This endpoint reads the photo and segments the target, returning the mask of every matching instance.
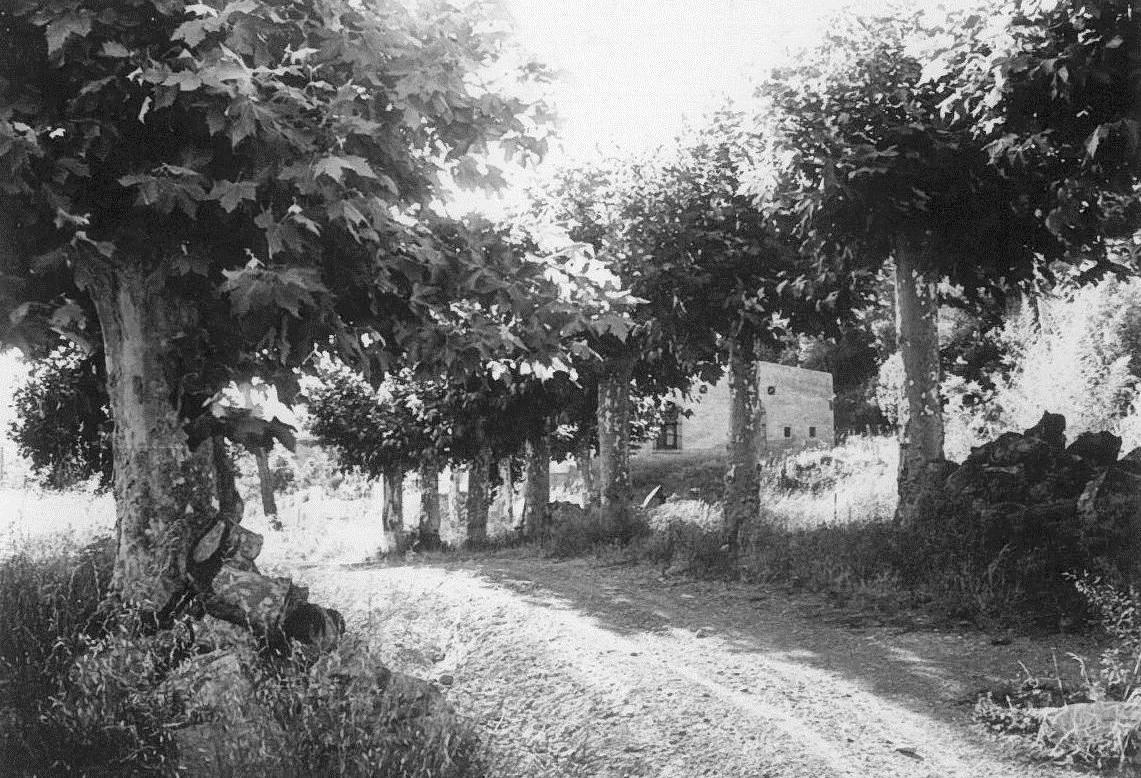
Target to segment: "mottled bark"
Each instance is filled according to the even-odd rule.
[[[739,548],[740,530],[756,519],[759,511],[759,482],[757,470],[759,426],[763,424],[763,413],[757,378],[757,359],[752,351],[733,342],[730,347],[730,437],[728,445],[728,467],[726,472],[723,514],[725,538],[731,553],[736,554]]]
[[[178,337],[196,324],[190,309],[165,293],[161,274],[148,274],[140,268],[127,266],[88,279],[103,335],[111,412],[114,420],[115,490],[118,546],[112,584],[122,598],[156,614],[169,610],[188,589],[191,545],[214,524],[217,511],[212,504],[216,493],[212,443],[206,442],[195,452],[190,451],[175,400],[176,377],[168,372]]]
[[[607,361],[600,381],[597,414],[599,447],[600,493],[600,516],[605,525],[618,536],[626,533],[632,526],[631,490],[629,468],[630,386],[633,363],[629,358]]]
[[[895,266],[896,317],[899,347],[904,369],[903,398],[906,414],[901,430],[898,480],[899,502],[896,519],[908,524],[916,520],[918,506],[928,486],[928,475],[933,466],[944,461],[944,429],[940,394],[941,372],[938,336],[938,303],[936,282],[922,276],[919,270],[923,248],[905,239],[896,243]]]
[[[261,499],[263,508],[263,512],[270,524],[276,528],[280,528],[280,523],[277,517],[278,511],[274,493],[272,477],[268,460],[268,453],[264,447],[253,447],[253,452],[257,466]]]
[[[418,545],[421,550],[432,550],[440,548],[442,544],[440,536],[441,522],[438,462],[433,458],[426,458],[421,462],[419,473],[421,500],[418,530]]]
[[[403,488],[404,472],[399,468],[393,467],[385,470],[383,474],[383,482],[382,531],[388,553],[398,554],[405,550],[403,506]]]
[[[240,523],[244,514],[244,503],[236,486],[237,471],[227,446],[224,435],[213,435],[212,442],[213,447],[212,452],[215,474],[220,517],[234,524]]]
[[[118,543],[112,584],[119,597],[160,620],[196,596],[210,613],[246,626],[265,639],[283,644],[290,635],[279,628],[301,605],[335,625],[336,613],[305,603],[306,592],[284,580],[258,574],[254,560],[261,548],[261,537],[239,526],[243,506],[236,490],[233,465],[221,436],[208,437],[192,452],[177,409],[179,339],[198,325],[194,307],[170,293],[164,285],[162,273],[149,274],[135,266],[122,266],[84,279],[96,305],[103,334],[111,410],[114,423],[115,485]]]
[[[591,444],[587,442],[580,447],[575,456],[575,460],[581,482],[582,494],[582,503],[585,509],[597,505],[599,501],[599,495],[593,471],[593,453]]]
[[[544,432],[529,437],[526,442],[526,476],[522,522],[526,537],[533,539],[540,537],[547,528],[550,498],[550,450],[548,433]]]
[[[490,471],[494,463],[491,450],[486,446],[481,448],[475,459],[470,464],[468,470],[468,488],[465,507],[467,524],[466,545],[477,548],[486,543],[488,514],[491,501],[490,480]]]
[[[515,484],[511,458],[507,457],[499,462],[499,469],[501,484],[498,491],[498,497],[502,502],[502,514],[507,525],[517,532],[521,529],[516,526],[514,504]]]
[[[464,473],[463,469],[454,463],[449,469],[449,515],[451,524],[458,527],[464,523],[465,509],[465,494],[463,489]]]

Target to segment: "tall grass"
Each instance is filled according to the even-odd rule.
[[[106,533],[115,523],[109,500],[88,493],[20,494],[0,520],[0,624],[0,775],[169,775],[181,770],[200,775],[239,776],[383,775],[398,778],[465,778],[484,774],[472,728],[455,717],[438,693],[417,679],[389,674],[365,643],[350,636],[335,651],[319,657],[305,650],[284,658],[262,652],[254,642],[227,642],[221,650],[195,639],[202,626],[190,618],[160,630],[144,626],[107,597],[115,546]],[[312,560],[360,559],[365,555],[351,522],[343,520],[339,533],[327,530],[339,521],[314,511],[311,524],[267,533],[267,549],[277,548],[277,563],[290,565],[308,552],[288,549],[301,537],[311,541]],[[322,500],[324,510],[352,505]]]
[[[697,576],[783,583],[825,594],[835,602],[886,611],[920,608],[941,619],[974,621],[981,624],[1038,624],[1049,627],[1080,617],[1085,606],[1062,574],[1095,562],[1068,538],[1072,528],[1062,525],[1013,546],[995,540],[969,506],[933,498],[917,527],[895,525],[897,443],[889,437],[850,439],[831,451],[804,451],[778,460],[763,471],[760,512],[738,538],[741,550],[736,559],[730,559],[721,526],[720,504],[672,499],[649,513],[650,538],[642,543],[638,552],[669,570]]]

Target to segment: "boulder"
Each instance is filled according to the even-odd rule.
[[[194,646],[198,652],[205,653],[223,649],[235,648],[252,645],[252,636],[249,631],[237,625],[206,614],[193,622]]]
[[[298,602],[304,601],[303,593],[287,578],[267,576],[239,567],[227,560],[211,581],[211,593],[204,599],[207,614],[248,628],[260,638],[279,639],[285,619]]]
[[[284,619],[282,629],[286,640],[298,640],[303,643],[317,647],[322,650],[331,649],[345,633],[345,623],[341,614],[336,610],[305,602],[298,604]]]
[[[959,495],[984,504],[1016,502],[1027,502],[1029,498],[1029,480],[1022,466],[1018,465],[1009,466],[989,466],[978,468],[974,473],[974,478],[964,484]]]
[[[385,689],[390,681],[393,674],[372,653],[356,644],[351,644],[341,649],[327,653],[318,658],[309,671],[311,679],[318,681],[323,677],[331,678],[344,687],[347,694],[375,689]]]
[[[232,526],[226,543],[226,557],[231,560],[244,560],[252,564],[261,552],[264,540],[262,535],[247,529],[240,524]]]
[[[1067,421],[1063,415],[1044,412],[1042,418],[1033,426],[1024,431],[1025,437],[1039,440],[1058,450],[1064,450],[1066,446],[1065,430]]]
[[[251,671],[258,659],[254,651],[248,649],[222,649],[188,659],[173,670],[157,690],[172,708],[172,717],[184,721],[186,725],[172,729],[171,735],[178,752],[177,775],[206,778],[222,774],[241,774],[258,775],[279,774],[275,760],[285,742],[285,734],[270,710],[256,701]]]
[[[217,552],[221,544],[226,528],[226,522],[219,520],[211,527],[195,545],[192,555],[193,561],[198,564],[205,562]]]
[[[1116,461],[1122,444],[1121,438],[1106,431],[1094,433],[1087,432],[1080,434],[1070,446],[1066,449],[1066,453],[1072,457],[1076,457],[1096,468],[1108,467]]]
[[[1086,546],[1094,556],[1104,559],[1119,571],[1136,581],[1135,573],[1140,562],[1136,550],[1141,544],[1141,475],[1113,465],[1090,481],[1077,502],[1077,512]]]
[[[240,710],[253,693],[253,683],[246,670],[257,660],[250,648],[225,648],[191,657],[180,664],[172,671],[158,688],[158,692],[176,709],[195,720],[226,714],[231,711]]]
[[[1025,439],[1021,434],[1013,432],[1007,432],[1002,434],[997,438],[978,447],[972,447],[970,454],[966,458],[965,463],[974,464],[984,466],[997,464],[1001,466],[1016,463],[1007,453],[1015,448]]]
[[[1141,448],[1135,448],[1119,459],[1114,465],[1134,474],[1141,475]]]
[[[1131,740],[1135,740],[1141,730],[1141,702],[1126,702],[1102,701],[1101,702],[1077,703],[1058,708],[1043,709],[1039,735],[1040,740],[1049,745],[1070,751],[1083,751],[1092,750],[1090,746],[1104,746],[1110,744],[1119,744],[1121,754],[1126,751],[1125,746]]]
[[[987,548],[999,549],[1009,544],[1021,544],[1026,533],[1027,506],[1013,502],[988,503],[980,512],[980,519],[982,523]]]
[[[1048,443],[1036,438],[1009,433],[1002,436],[992,444],[989,452],[991,465],[1000,467],[1021,466],[1031,478],[1040,477],[1051,465],[1058,451]]]

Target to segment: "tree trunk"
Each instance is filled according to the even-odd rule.
[[[484,445],[470,464],[468,470],[468,489],[466,503],[466,518],[467,524],[466,543],[468,547],[477,548],[485,544],[487,540],[487,524],[491,495],[489,485],[491,468],[493,464],[492,451]]]
[[[918,269],[922,248],[906,240],[899,240],[895,252],[895,287],[898,342],[904,368],[903,392],[907,414],[901,432],[898,480],[899,502],[896,517],[899,522],[910,523],[917,519],[919,503],[928,487],[929,476],[935,464],[942,463],[944,432],[940,393],[941,371],[938,336],[938,304],[936,283],[921,276]]]
[[[219,511],[220,517],[234,524],[240,523],[244,514],[244,504],[236,485],[236,468],[228,449],[224,435],[218,434],[212,437],[212,452],[219,504]]]
[[[394,467],[385,469],[383,476],[384,497],[382,511],[382,529],[388,552],[392,554],[401,554],[405,549],[403,506],[403,488],[404,472],[399,468]]]
[[[515,522],[514,499],[514,477],[511,457],[509,456],[501,460],[499,464],[501,484],[499,488],[499,497],[503,503],[503,516],[508,527],[511,527],[513,531],[520,531]]]
[[[265,448],[259,446],[252,449],[257,464],[260,490],[263,512],[267,519],[268,524],[276,529],[280,529],[281,525],[277,515],[278,511],[276,504],[271,473],[268,460],[268,454]]]
[[[216,494],[212,445],[204,444],[191,453],[176,406],[175,376],[168,373],[177,338],[195,323],[187,308],[164,292],[161,274],[147,275],[141,268],[127,267],[91,279],[90,286],[103,333],[110,405],[114,428],[116,526],[118,543],[112,585],[124,600],[156,614],[168,611],[189,588],[191,545],[214,524],[217,512],[211,503]]]
[[[438,461],[429,457],[422,461],[419,472],[421,496],[421,502],[418,535],[419,550],[436,550],[442,546],[440,535],[441,522]]]
[[[449,469],[449,515],[451,524],[457,528],[463,525],[465,513],[465,496],[463,488],[464,472],[458,465],[453,464]]]
[[[95,303],[104,339],[108,391],[114,427],[116,526],[118,544],[111,586],[121,599],[140,608],[143,615],[161,622],[194,595],[201,595],[207,612],[243,625],[269,641],[287,645],[291,635],[284,624],[301,610],[321,619],[320,639],[337,637],[343,630],[343,621],[337,613],[306,603],[307,592],[283,578],[269,578],[258,573],[253,561],[261,547],[261,537],[239,526],[242,505],[235,486],[233,466],[221,436],[209,437],[191,452],[178,410],[176,394],[179,338],[198,326],[194,309],[164,288],[163,273],[148,273],[135,265],[90,275],[84,282]]]
[[[724,529],[726,542],[733,556],[739,551],[739,538],[741,529],[756,519],[759,512],[759,482],[757,470],[758,435],[762,422],[762,410],[757,375],[757,361],[752,350],[735,342],[730,342],[730,438],[728,446],[728,467],[725,477],[724,512]]]
[[[600,382],[597,413],[600,477],[600,514],[602,522],[616,537],[628,534],[632,526],[631,491],[629,469],[630,384],[633,365],[632,359],[623,359],[607,362]]]
[[[587,442],[580,447],[575,456],[576,465],[582,482],[582,504],[585,510],[598,504],[599,498],[593,472],[593,460],[591,443]]]
[[[546,529],[550,498],[550,451],[548,435],[545,431],[528,438],[526,442],[526,480],[523,511],[523,524],[525,536],[530,539],[540,538]]]

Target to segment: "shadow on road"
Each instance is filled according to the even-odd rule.
[[[600,627],[630,638],[658,635],[668,645],[685,646],[681,654],[745,671],[757,660],[771,668],[789,664],[807,666],[854,683],[865,690],[928,715],[960,720],[967,717],[980,692],[1029,671],[1053,682],[1076,683],[1080,676],[1079,666],[1068,654],[1093,656],[1097,649],[1092,640],[1072,635],[1054,635],[1043,638],[1016,637],[1007,645],[993,645],[990,636],[975,630],[959,632],[880,626],[843,626],[844,612],[831,607],[821,598],[753,585],[663,579],[655,569],[642,565],[606,565],[594,560],[555,561],[525,556],[499,556],[451,563],[444,566],[473,570],[488,581],[507,589],[532,606],[570,611],[590,618]]]

